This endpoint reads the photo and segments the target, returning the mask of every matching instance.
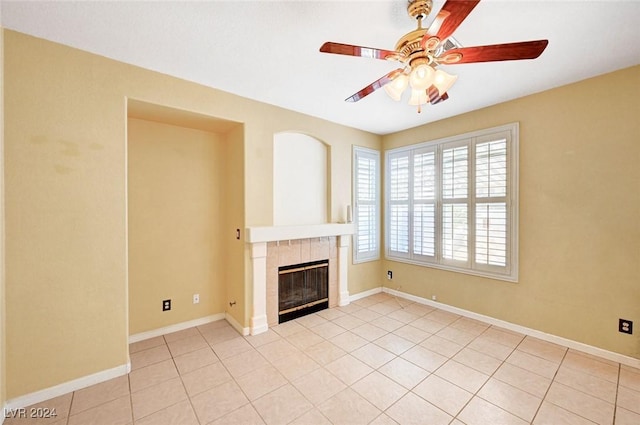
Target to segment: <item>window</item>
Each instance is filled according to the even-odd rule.
[[[518,128],[517,123],[454,137],[391,150],[386,154],[386,254],[389,259],[517,282]]]
[[[354,219],[355,229],[353,254],[355,263],[380,259],[380,253],[380,156],[379,152],[361,147],[354,147],[354,175],[353,179],[354,207]]]

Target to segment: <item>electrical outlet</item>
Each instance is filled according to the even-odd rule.
[[[632,334],[633,332],[633,323],[631,320],[623,319],[619,319],[619,332],[628,334]]]
[[[198,304],[200,300],[199,298],[199,294],[194,294],[193,297],[193,304]]]
[[[390,270],[388,270],[387,273],[387,278],[388,280],[392,280],[393,272]]]
[[[162,301],[162,311],[167,311],[171,310],[171,299],[167,299]]]

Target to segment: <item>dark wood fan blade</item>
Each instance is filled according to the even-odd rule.
[[[399,75],[403,72],[403,68],[399,68],[395,70],[390,72],[384,76],[365,87],[353,95],[344,100],[350,102],[356,102],[367,96],[387,84],[391,82]]]
[[[474,0],[470,1],[466,0],[447,0],[439,12],[427,33],[429,37],[436,37],[441,40],[443,40],[452,35],[457,28],[464,20],[480,1],[481,0]]]
[[[509,43],[494,45],[470,47],[451,49],[444,53],[437,61],[443,64],[455,64],[511,60],[532,59],[538,58],[548,45],[548,40],[537,40],[533,41]]]
[[[394,57],[398,54],[394,51],[359,46],[330,42],[326,42],[320,47],[320,52],[327,53],[355,56],[377,59],[385,59]]]

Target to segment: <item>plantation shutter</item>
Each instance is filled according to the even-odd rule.
[[[387,259],[517,282],[518,270],[518,124],[514,123],[498,127],[424,143],[387,150],[385,168],[385,208],[385,244]]]
[[[379,231],[380,227],[379,210],[379,193],[380,165],[379,152],[363,148],[354,148],[354,223],[356,232],[354,238],[354,261],[358,262],[379,259]]]
[[[403,152],[389,157],[389,186],[388,190],[389,196],[389,215],[388,230],[389,252],[395,256],[401,256],[408,257],[409,253],[409,180],[410,159],[409,152]]]
[[[469,188],[469,146],[465,144],[461,146],[444,146],[442,152],[442,261],[467,262],[469,258],[468,251],[468,212],[469,202],[468,196]]]
[[[436,253],[436,155],[435,148],[427,148],[417,150],[413,152],[413,256],[426,259],[435,257]]]
[[[508,147],[507,138],[495,138],[477,143],[475,151],[476,206],[475,211],[475,262],[478,268],[490,269],[497,267],[506,268],[509,262],[508,255],[509,227],[507,210],[508,168]]]

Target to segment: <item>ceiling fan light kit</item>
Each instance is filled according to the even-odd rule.
[[[411,92],[409,105],[418,107],[418,112],[421,112],[421,106],[427,104],[435,104],[448,99],[448,92],[458,77],[436,68],[440,65],[453,65],[467,63],[530,59],[535,59],[542,53],[548,44],[548,40],[540,40],[461,48],[451,37],[453,33],[481,0],[447,0],[431,24],[430,28],[422,28],[422,22],[431,12],[433,4],[432,0],[408,0],[407,11],[410,16],[417,20],[417,28],[401,37],[396,44],[394,51],[330,42],[323,43],[319,52],[355,56],[401,62],[403,67],[392,71],[344,100],[355,103],[382,87],[393,100],[400,101],[405,90],[410,86]]]
[[[415,67],[413,67],[409,75],[409,82],[413,90],[420,90],[425,91],[432,83],[434,78],[435,70],[428,65],[423,63]]]
[[[409,83],[409,80],[406,74],[402,73],[389,83],[385,85],[384,88],[386,92],[392,99],[399,102],[404,91],[407,87]]]

